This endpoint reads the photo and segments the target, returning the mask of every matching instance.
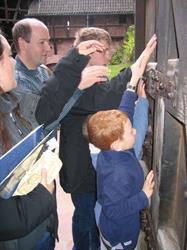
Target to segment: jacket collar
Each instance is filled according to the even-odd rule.
[[[5,113],[9,113],[15,108],[16,108],[21,98],[20,94],[15,91],[17,90],[12,90],[12,91],[5,93],[1,94],[0,97],[0,112]]]
[[[16,56],[15,58],[16,62],[15,69],[20,71],[29,72],[27,71],[32,72],[36,72],[37,73],[38,72],[38,68],[34,69],[28,69],[26,65],[23,63],[19,57],[20,56]]]

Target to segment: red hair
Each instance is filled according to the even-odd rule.
[[[128,118],[127,114],[126,113],[119,110],[110,110],[106,111],[100,111],[96,113],[89,118],[87,122],[87,126],[88,136],[90,142],[97,147],[102,150],[110,150],[111,144],[115,141],[123,136],[124,132],[124,126]]]

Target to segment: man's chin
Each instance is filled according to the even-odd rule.
[[[40,64],[45,64],[46,66],[47,60],[47,56],[46,56],[42,58],[42,63]]]

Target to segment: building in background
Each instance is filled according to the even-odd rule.
[[[30,4],[32,1],[33,0],[1,0],[0,3],[0,27],[6,35],[9,42],[11,43],[12,41],[12,37],[11,30],[15,22],[21,19],[28,13],[28,9]]]
[[[128,26],[134,23],[135,0],[67,0],[34,0],[30,5],[28,12],[28,16],[37,18],[44,22],[48,26],[50,33],[52,44],[53,49],[50,56],[49,61],[50,63],[54,63],[59,57],[63,56],[66,52],[73,44],[74,38],[76,31],[83,27],[89,27],[93,26],[103,28],[109,32],[111,36],[113,41],[112,45],[114,49],[118,47],[122,44],[125,34],[127,30]]]
[[[135,0],[62,0],[2,0],[0,3],[0,27],[5,33],[10,44],[12,43],[12,37],[11,30],[15,22],[25,17],[25,16],[36,17],[45,23],[48,27],[50,32],[52,43],[52,50],[48,62],[49,65],[53,66],[66,52],[73,44],[75,33],[79,28],[93,26],[106,29],[110,33],[113,42],[112,45],[114,49],[118,47],[122,44],[128,26],[134,23],[135,5]]]

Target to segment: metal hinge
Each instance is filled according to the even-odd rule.
[[[172,102],[172,106],[175,107],[176,105],[176,98],[177,94],[176,87],[178,83],[178,59],[169,59],[168,62],[167,72],[166,73],[160,72],[162,71],[157,70],[157,63],[154,62],[147,65],[146,73],[145,73],[147,80],[146,88],[149,94],[154,98],[158,96],[160,96],[168,99]]]

